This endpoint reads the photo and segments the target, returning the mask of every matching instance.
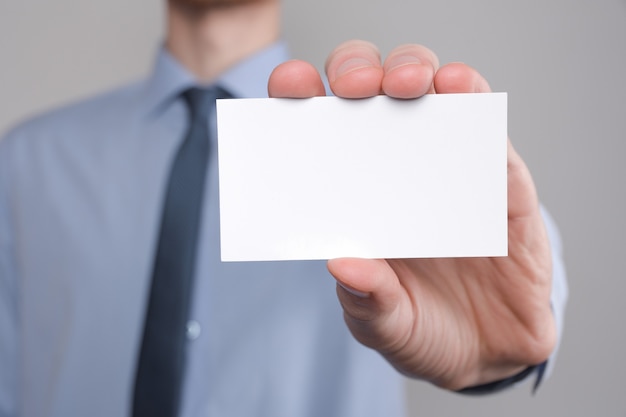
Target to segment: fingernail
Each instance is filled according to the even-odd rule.
[[[373,63],[369,60],[364,58],[356,57],[348,59],[338,66],[335,72],[335,78],[338,78],[350,72],[358,69],[372,67]]]
[[[342,283],[338,281],[338,285],[351,294],[357,297],[362,298],[368,298],[370,297],[370,293],[369,293],[358,291],[352,288],[348,287]]]
[[[411,55],[397,55],[388,59],[386,63],[386,71],[388,72],[400,67],[407,65],[418,65],[422,64],[422,60],[415,56]]]

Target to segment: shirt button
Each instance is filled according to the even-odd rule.
[[[190,320],[187,324],[186,330],[187,334],[187,338],[192,341],[197,339],[200,336],[201,332],[201,328],[200,324],[196,321],[194,320]]]

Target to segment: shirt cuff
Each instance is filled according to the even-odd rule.
[[[546,369],[548,361],[546,361],[538,365],[531,366],[519,373],[508,378],[485,384],[465,388],[457,391],[458,393],[472,395],[480,395],[489,394],[501,391],[514,385],[526,379],[531,375],[536,373],[536,378],[533,387],[533,394],[535,394],[541,383]]]

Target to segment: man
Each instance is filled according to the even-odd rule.
[[[152,273],[170,168],[188,127],[188,113],[183,96],[191,86],[217,86],[235,97],[262,96],[269,76],[270,97],[308,97],[325,93],[318,71],[304,61],[285,61],[284,47],[279,41],[279,0],[169,0],[166,43],[148,80],[40,117],[14,130],[0,144],[0,387],[0,416],[107,416],[140,415],[136,405],[146,322],[151,303]],[[327,263],[311,262],[224,264],[219,261],[216,152],[214,143],[210,149],[186,335],[184,376],[177,408],[180,416],[352,416],[403,415],[400,373],[431,382],[446,389],[489,392],[527,378],[540,379],[544,363],[554,351],[566,292],[557,238],[549,221],[542,215],[530,174],[510,143],[508,150],[509,222],[509,257],[492,259],[332,260]],[[430,93],[489,92],[488,84],[473,68],[457,63],[440,67],[436,55],[420,45],[398,46],[382,63],[374,45],[353,40],[338,47],[329,56],[325,70],[334,95],[363,99],[380,93],[407,99]],[[326,268],[336,279],[337,302]],[[341,307],[348,330],[341,321]]]

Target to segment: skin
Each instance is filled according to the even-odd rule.
[[[280,4],[278,0],[169,0],[167,4],[167,32],[165,44],[171,54],[200,80],[208,83],[233,65],[277,41],[280,34]]]
[[[263,2],[260,0],[170,0],[169,3],[175,5],[194,9],[199,10],[211,8],[229,7],[236,6],[245,5],[253,3],[258,3]]]
[[[551,254],[534,185],[528,169],[509,141],[508,146],[508,200],[509,256],[504,258],[438,259],[336,259],[328,261],[328,269],[337,282],[337,296],[344,310],[344,319],[355,338],[365,345],[377,350],[399,371],[412,377],[427,380],[441,387],[454,390],[498,380],[515,374],[529,366],[543,362],[553,350],[556,342],[556,330],[550,306],[551,278]],[[277,39],[279,34],[279,3],[271,0],[220,0],[171,0],[168,4],[168,33],[166,45],[179,60],[202,80],[210,80],[234,63]],[[338,46],[327,58],[326,71],[331,89],[336,96],[350,98],[365,98],[380,94],[406,99],[416,98],[426,94],[490,92],[488,83],[476,70],[462,63],[452,63],[441,67],[436,55],[426,47],[418,45],[403,45],[396,48],[382,62],[377,47],[365,41],[349,41]],[[268,82],[269,96],[299,98],[325,95],[320,75],[312,64],[293,59],[275,68]]]

